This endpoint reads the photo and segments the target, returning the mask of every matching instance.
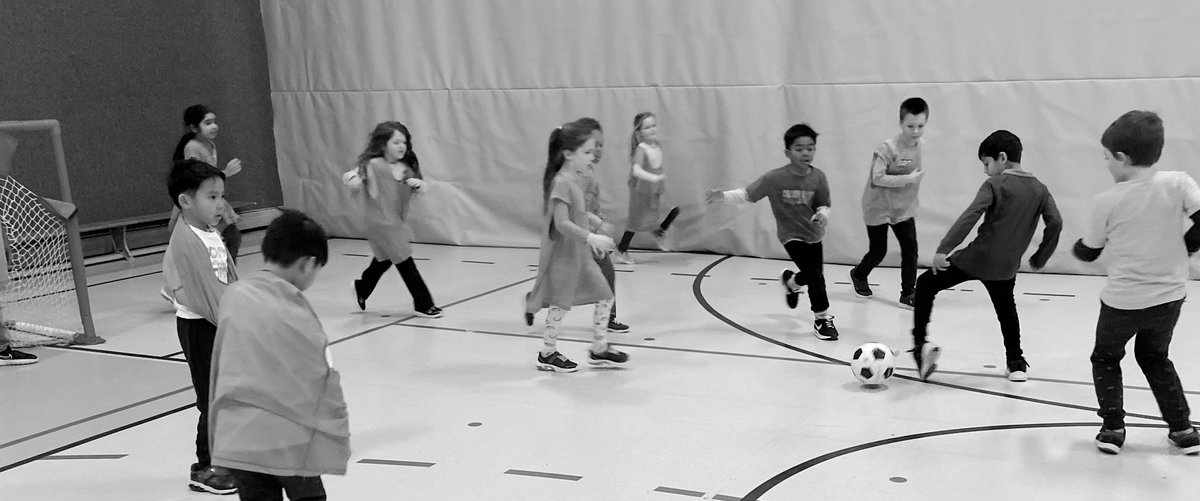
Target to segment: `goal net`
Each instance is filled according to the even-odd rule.
[[[86,279],[75,207],[71,202],[58,122],[51,120],[27,122],[0,122],[0,240],[3,244],[3,252],[0,256],[0,313],[12,344],[17,347],[36,345],[95,344],[105,341],[95,335],[88,302]],[[61,201],[41,196],[20,182],[12,161],[19,143],[18,138],[33,139],[35,133],[51,139],[58,171]]]

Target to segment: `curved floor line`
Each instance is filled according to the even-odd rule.
[[[1102,423],[1080,422],[1062,422],[1060,423],[1032,423],[982,426],[933,431],[889,438],[857,445],[831,452],[804,462],[786,470],[759,485],[742,498],[742,501],[758,501],[761,496],[782,482],[799,473],[820,464],[839,457],[864,450],[907,441],[941,436],[988,431],[994,431],[1019,429],[1055,428],[1078,427],[1099,427]],[[1149,428],[1167,428],[1166,424],[1127,424],[1128,427]]]
[[[700,305],[713,316],[740,331],[756,338],[806,355],[833,363],[848,366],[849,362],[808,350],[765,336],[739,324],[714,309],[708,302],[701,291],[701,283],[710,270],[734,256],[728,255],[716,260],[708,265],[699,272],[693,282],[693,293]],[[1098,408],[1014,394],[939,381],[923,381],[927,384],[945,387],[994,396],[1094,413],[1098,411]],[[1163,420],[1160,416],[1127,412],[1125,416],[1157,421]],[[912,376],[896,374],[895,378],[917,382],[921,382],[919,378]],[[1192,424],[1200,424],[1193,420]]]

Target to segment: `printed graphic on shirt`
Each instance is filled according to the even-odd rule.
[[[214,272],[219,281],[223,284],[229,284],[228,261],[228,252],[223,244],[219,246],[208,246],[210,261]]]
[[[809,205],[810,202],[815,194],[815,191],[805,190],[792,190],[786,189],[781,191],[781,196],[783,201],[788,204],[795,205]]]

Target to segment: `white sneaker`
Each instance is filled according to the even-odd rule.
[[[611,253],[611,255],[613,261],[619,264],[623,264],[630,265],[636,264],[628,252],[621,252],[615,251]]]

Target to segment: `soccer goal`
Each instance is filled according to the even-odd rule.
[[[0,260],[0,313],[14,346],[85,344],[97,344],[105,341],[95,333],[88,297],[85,267],[76,208],[73,204],[59,123],[55,120],[0,121],[0,239],[3,249]],[[60,192],[57,200],[38,195],[20,182],[20,171],[12,164],[20,142],[49,139],[54,153]],[[20,169],[37,169],[41,166],[24,166]]]

